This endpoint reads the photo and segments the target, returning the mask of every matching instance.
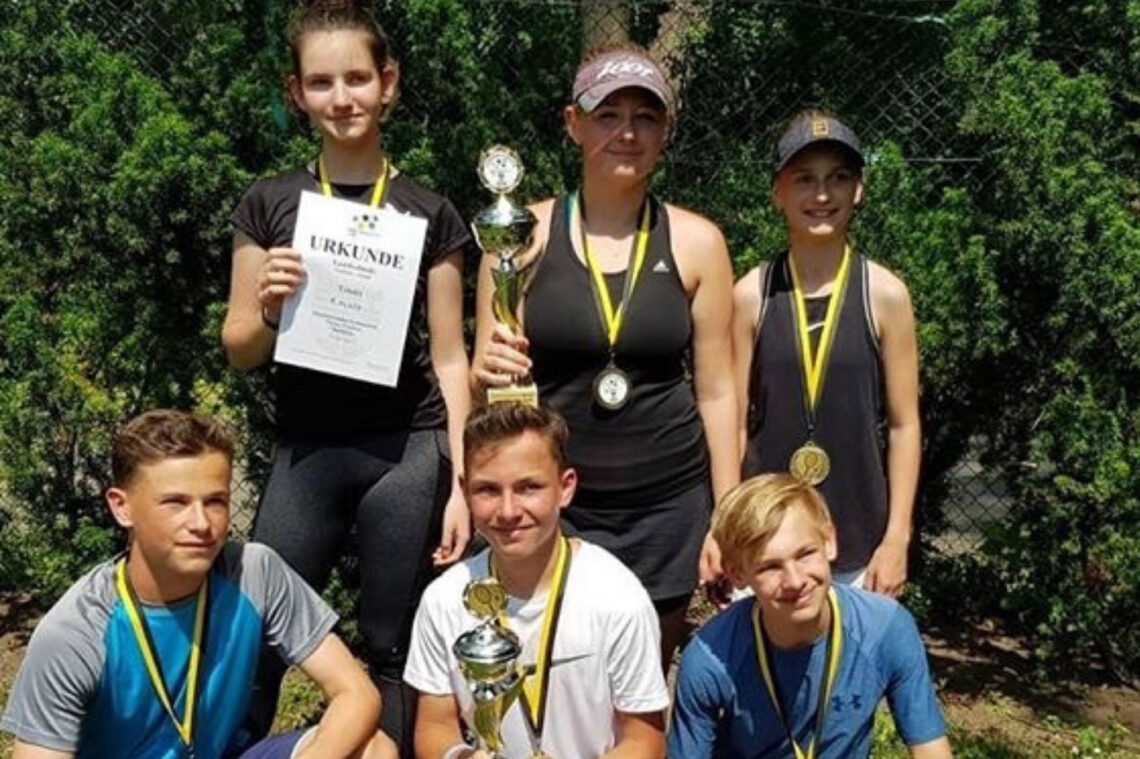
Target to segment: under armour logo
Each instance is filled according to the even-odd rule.
[[[846,705],[843,695],[836,695],[832,697],[832,710],[837,713],[844,711],[845,708],[851,710],[860,710],[862,707],[862,699],[861,694],[852,694],[847,701]]]

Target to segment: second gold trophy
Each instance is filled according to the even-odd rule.
[[[523,165],[516,151],[502,145],[494,145],[483,151],[479,159],[478,172],[481,184],[496,195],[495,203],[476,214],[473,226],[477,240],[483,251],[495,257],[496,263],[492,271],[493,285],[492,307],[495,318],[516,334],[521,334],[519,307],[525,294],[531,267],[519,268],[515,257],[531,244],[537,219],[528,209],[513,202],[508,194],[520,184],[523,174]],[[515,402],[538,406],[537,386],[529,375],[513,377],[507,386],[486,388],[487,403]]]

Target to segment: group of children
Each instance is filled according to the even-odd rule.
[[[917,628],[907,610],[884,595],[832,583],[830,563],[836,557],[836,534],[824,501],[811,486],[787,474],[762,474],[732,489],[717,511],[713,529],[732,583],[755,594],[734,603],[698,630],[682,656],[666,743],[666,712],[671,700],[659,661],[659,631],[649,596],[633,574],[603,548],[562,533],[559,517],[574,497],[578,476],[566,463],[567,425],[555,411],[519,404],[497,404],[476,411],[465,424],[463,493],[487,549],[452,567],[430,585],[417,610],[405,679],[418,693],[414,754],[421,759],[490,759],[469,742],[474,705],[451,646],[478,622],[461,600],[468,581],[494,574],[507,594],[506,624],[523,642],[523,661],[537,665],[523,697],[502,716],[503,756],[511,759],[625,757],[700,759],[707,757],[867,757],[875,709],[885,695],[901,734],[915,759],[943,759],[952,756]],[[109,509],[131,538],[126,553],[91,570],[48,613],[34,634],[0,726],[17,737],[14,759],[56,759],[60,757],[341,758],[395,759],[398,748],[378,727],[380,695],[334,631],[337,616],[277,554],[262,545],[227,543],[233,446],[218,422],[188,413],[162,410],[145,413],[126,424],[115,437]],[[243,725],[262,644],[309,676],[327,698],[327,709],[317,726],[256,741]]]
[[[17,735],[16,757],[404,757],[468,759],[473,703],[450,646],[476,622],[460,600],[467,581],[494,573],[508,594],[507,623],[524,641],[524,662],[535,667],[518,703],[501,716],[505,757],[865,757],[874,709],[885,693],[913,756],[937,759],[950,755],[914,621],[892,598],[903,590],[920,451],[915,330],[909,295],[902,280],[853,249],[847,228],[863,193],[863,148],[852,130],[829,112],[808,109],[793,118],[777,145],[772,199],[786,221],[788,250],[735,283],[725,240],[711,220],[655,198],[647,188],[676,116],[668,80],[642,47],[626,44],[589,51],[579,68],[562,119],[583,160],[580,190],[532,205],[538,223],[532,244],[517,257],[528,282],[517,334],[495,320],[491,307],[493,255],[484,255],[479,276],[474,354],[469,362],[463,332],[463,261],[474,240],[453,204],[402,174],[382,149],[381,126],[398,97],[399,70],[382,29],[358,0],[308,0],[291,16],[289,97],[322,142],[313,162],[255,182],[235,208],[232,280],[222,339],[232,366],[269,368],[277,445],[249,545],[226,545],[232,446],[214,421],[178,412],[150,412],[124,425],[115,440],[110,510],[131,537],[126,555],[94,569],[60,600],[38,628],[0,727]],[[425,218],[426,233],[398,380],[391,388],[272,361],[284,305],[306,285],[305,261],[291,245],[303,190]],[[318,596],[340,554],[358,546],[363,669],[331,631],[336,618]],[[306,672],[329,699],[322,721],[312,729],[262,740],[274,715],[281,675],[291,663]],[[699,630],[682,657],[665,743],[669,695],[663,678],[685,633],[685,614],[699,578],[717,599],[726,579],[753,592]],[[475,408],[486,389],[531,373],[544,406]],[[472,526],[487,540],[488,550],[464,561]]]

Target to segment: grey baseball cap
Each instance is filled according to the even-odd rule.
[[[591,112],[607,97],[618,90],[629,87],[637,87],[648,91],[658,98],[668,110],[672,107],[670,89],[659,67],[648,57],[633,51],[619,50],[603,54],[580,67],[573,83],[572,100],[587,113]]]
[[[860,141],[852,129],[832,116],[816,113],[810,113],[796,117],[782,135],[777,145],[776,166],[777,173],[783,169],[792,158],[811,145],[826,142],[837,144],[846,149],[856,159],[859,169],[864,165],[865,160]]]

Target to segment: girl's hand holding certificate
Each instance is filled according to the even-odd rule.
[[[258,298],[262,308],[263,317],[275,323],[279,323],[282,306],[285,300],[293,295],[304,280],[305,273],[300,254],[290,247],[275,247],[269,249],[258,273]]]

